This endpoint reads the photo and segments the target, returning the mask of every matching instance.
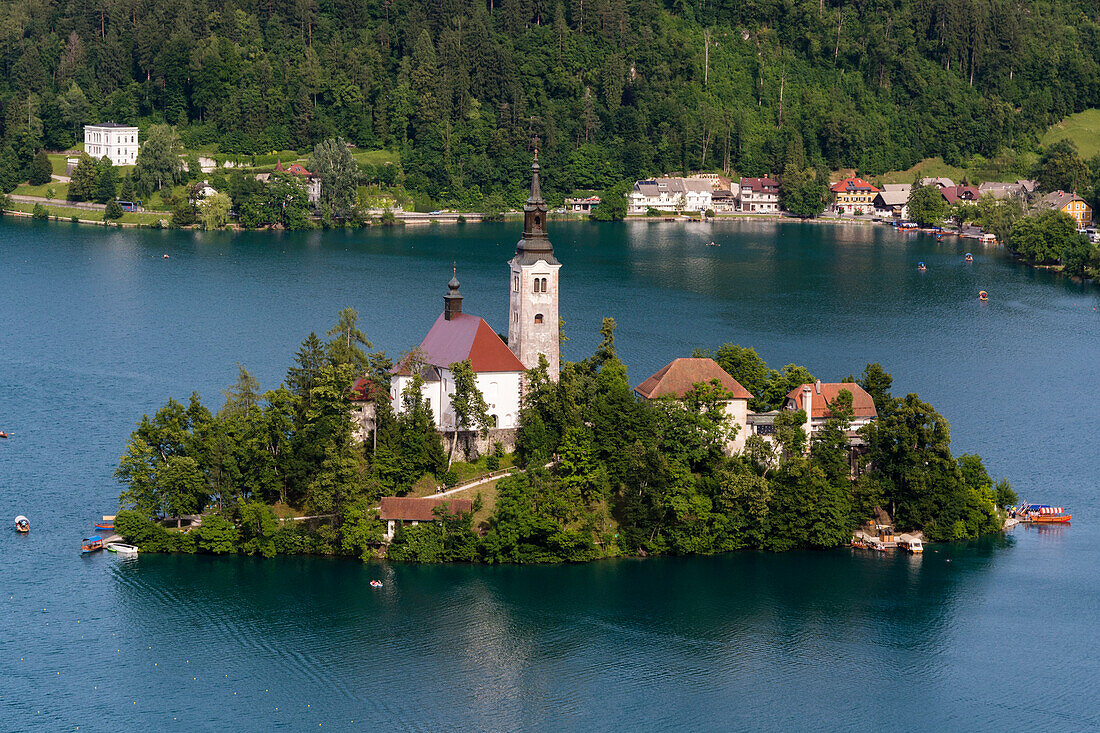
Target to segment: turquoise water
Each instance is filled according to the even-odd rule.
[[[1100,473],[1100,289],[1017,265],[992,248],[871,227],[783,223],[556,225],[550,231],[563,265],[561,314],[567,321],[566,359],[590,354],[604,314],[618,320],[617,345],[635,383],[691,348],[732,341],[755,346],[773,366],[797,362],[832,381],[879,360],[895,376],[895,393],[916,391],[952,421],[955,452],[980,452],[993,475],[1009,477],[1023,498],[1065,504],[1076,517],[1071,528],[1022,528],[982,543],[933,547],[921,558],[831,552],[606,562],[577,567],[523,568],[373,566],[322,558],[79,557],[79,539],[99,515],[113,512],[118,488],[110,474],[138,417],[196,389],[214,405],[241,362],[269,386],[276,385],[304,334],[326,329],[346,304],[359,309],[369,337],[393,355],[417,343],[440,310],[452,262],[456,261],[466,309],[505,329],[509,258],[520,228],[514,224],[337,233],[241,235],[126,231],[0,221],[0,428],[12,436],[0,444],[0,521],[25,513],[33,524],[29,537],[0,530],[0,730],[237,729],[537,730],[885,728],[971,730],[1100,726],[1098,477]]]

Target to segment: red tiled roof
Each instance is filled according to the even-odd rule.
[[[428,364],[446,369],[453,363],[469,359],[474,372],[520,372],[524,370],[523,364],[486,322],[482,318],[467,314],[457,314],[449,321],[441,314],[419,346]],[[394,371],[400,373],[404,366],[398,365]]]
[[[863,179],[859,177],[850,177],[834,184],[829,188],[832,192],[836,193],[857,191],[876,192],[880,192],[880,190]]]
[[[868,418],[877,416],[877,411],[870,395],[856,383],[820,383],[820,394],[815,384],[801,385],[790,391],[787,396],[787,400],[793,400],[796,409],[802,409],[802,391],[805,386],[809,386],[814,392],[812,397],[813,411],[811,418],[827,418],[832,415],[827,406],[835,401],[841,390],[847,390],[852,393],[853,418]]]
[[[449,499],[445,497],[391,497],[382,497],[380,505],[380,516],[382,520],[417,521],[431,521],[437,518],[434,513],[435,506],[446,503],[448,514],[468,513],[472,511],[472,501],[467,499]]]
[[[743,188],[748,187],[754,190],[763,189],[778,189],[779,183],[771,178],[764,177],[758,178],[740,178],[740,186]]]
[[[300,164],[294,163],[284,168],[280,159],[276,166],[275,171],[280,172],[286,172],[307,177],[311,177],[314,175]]]
[[[723,388],[732,394],[732,399],[750,399],[754,397],[741,384],[718,365],[712,358],[677,358],[635,388],[635,392],[647,399],[668,396],[680,399],[698,383],[707,383],[717,378],[721,383]]]

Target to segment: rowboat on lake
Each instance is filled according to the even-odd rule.
[[[140,550],[135,546],[123,543],[114,542],[107,545],[106,550],[125,556],[137,556]]]
[[[24,515],[20,515],[15,518],[15,528],[17,532],[24,533],[29,533],[29,521]]]

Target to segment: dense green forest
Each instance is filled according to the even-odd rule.
[[[879,420],[860,429],[867,446],[853,480],[849,449],[851,393],[843,391],[832,406],[833,416],[808,444],[803,411],[782,410],[776,419],[776,443],[749,435],[744,453],[730,457],[723,452],[732,431],[721,402],[726,396],[718,383],[696,385],[682,401],[637,399],[615,349],[614,320],[605,319],[597,352],[580,362],[565,364],[559,382],[548,380],[545,362],[527,372],[515,460],[527,470],[499,481],[492,511],[475,526],[473,512],[401,529],[387,551],[390,559],[414,561],[563,562],[623,555],[702,554],[750,548],[780,550],[838,547],[879,507],[888,510],[902,529],[921,529],[933,540],[962,540],[999,530],[1003,521],[996,509],[1016,500],[1006,481],[995,486],[977,455],[952,456],[948,422],[915,395],[891,397],[891,379],[878,364],[869,364],[858,380],[876,402]],[[373,351],[349,308],[323,341],[312,334],[304,341],[282,386],[263,392],[244,368],[216,414],[193,395],[187,405],[171,400],[151,418],[145,415],[131,437],[116,474],[123,485],[117,531],[146,550],[274,555],[310,553],[373,557],[381,552],[382,526],[377,509],[380,496],[407,494],[414,486],[456,482],[440,435],[416,379],[402,396],[402,410],[396,416],[387,399],[378,401],[378,439],[360,442],[353,438],[348,388],[357,374],[367,374],[385,393],[386,355]],[[753,409],[776,409],[790,389],[814,379],[805,368],[793,365],[771,370],[752,349],[728,344],[706,352],[755,394]],[[201,526],[189,533],[174,532],[155,518],[205,511]],[[273,506],[295,508],[319,519],[313,522],[280,521]]]
[[[871,174],[906,168],[924,157],[940,155],[949,163],[1034,148],[1046,125],[1084,107],[1100,106],[1100,41],[1097,0],[756,0],[708,2],[704,0],[443,0],[8,0],[0,6],[0,172],[5,181],[28,171],[37,148],[64,149],[77,142],[82,123],[95,121],[175,125],[186,148],[231,153],[307,150],[326,138],[341,136],[361,147],[399,150],[405,186],[440,201],[491,193],[519,200],[536,135],[547,162],[545,188],[552,197],[575,188],[603,188],[621,180],[675,170],[735,170],[748,176],[780,172],[792,161]]]

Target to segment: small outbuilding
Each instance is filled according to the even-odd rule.
[[[435,511],[437,507],[443,507],[446,514],[451,516],[473,512],[473,503],[469,499],[449,499],[445,497],[399,497],[391,496],[381,498],[380,509],[380,516],[385,524],[384,541],[391,542],[400,526],[415,526],[422,522],[440,521]]]

